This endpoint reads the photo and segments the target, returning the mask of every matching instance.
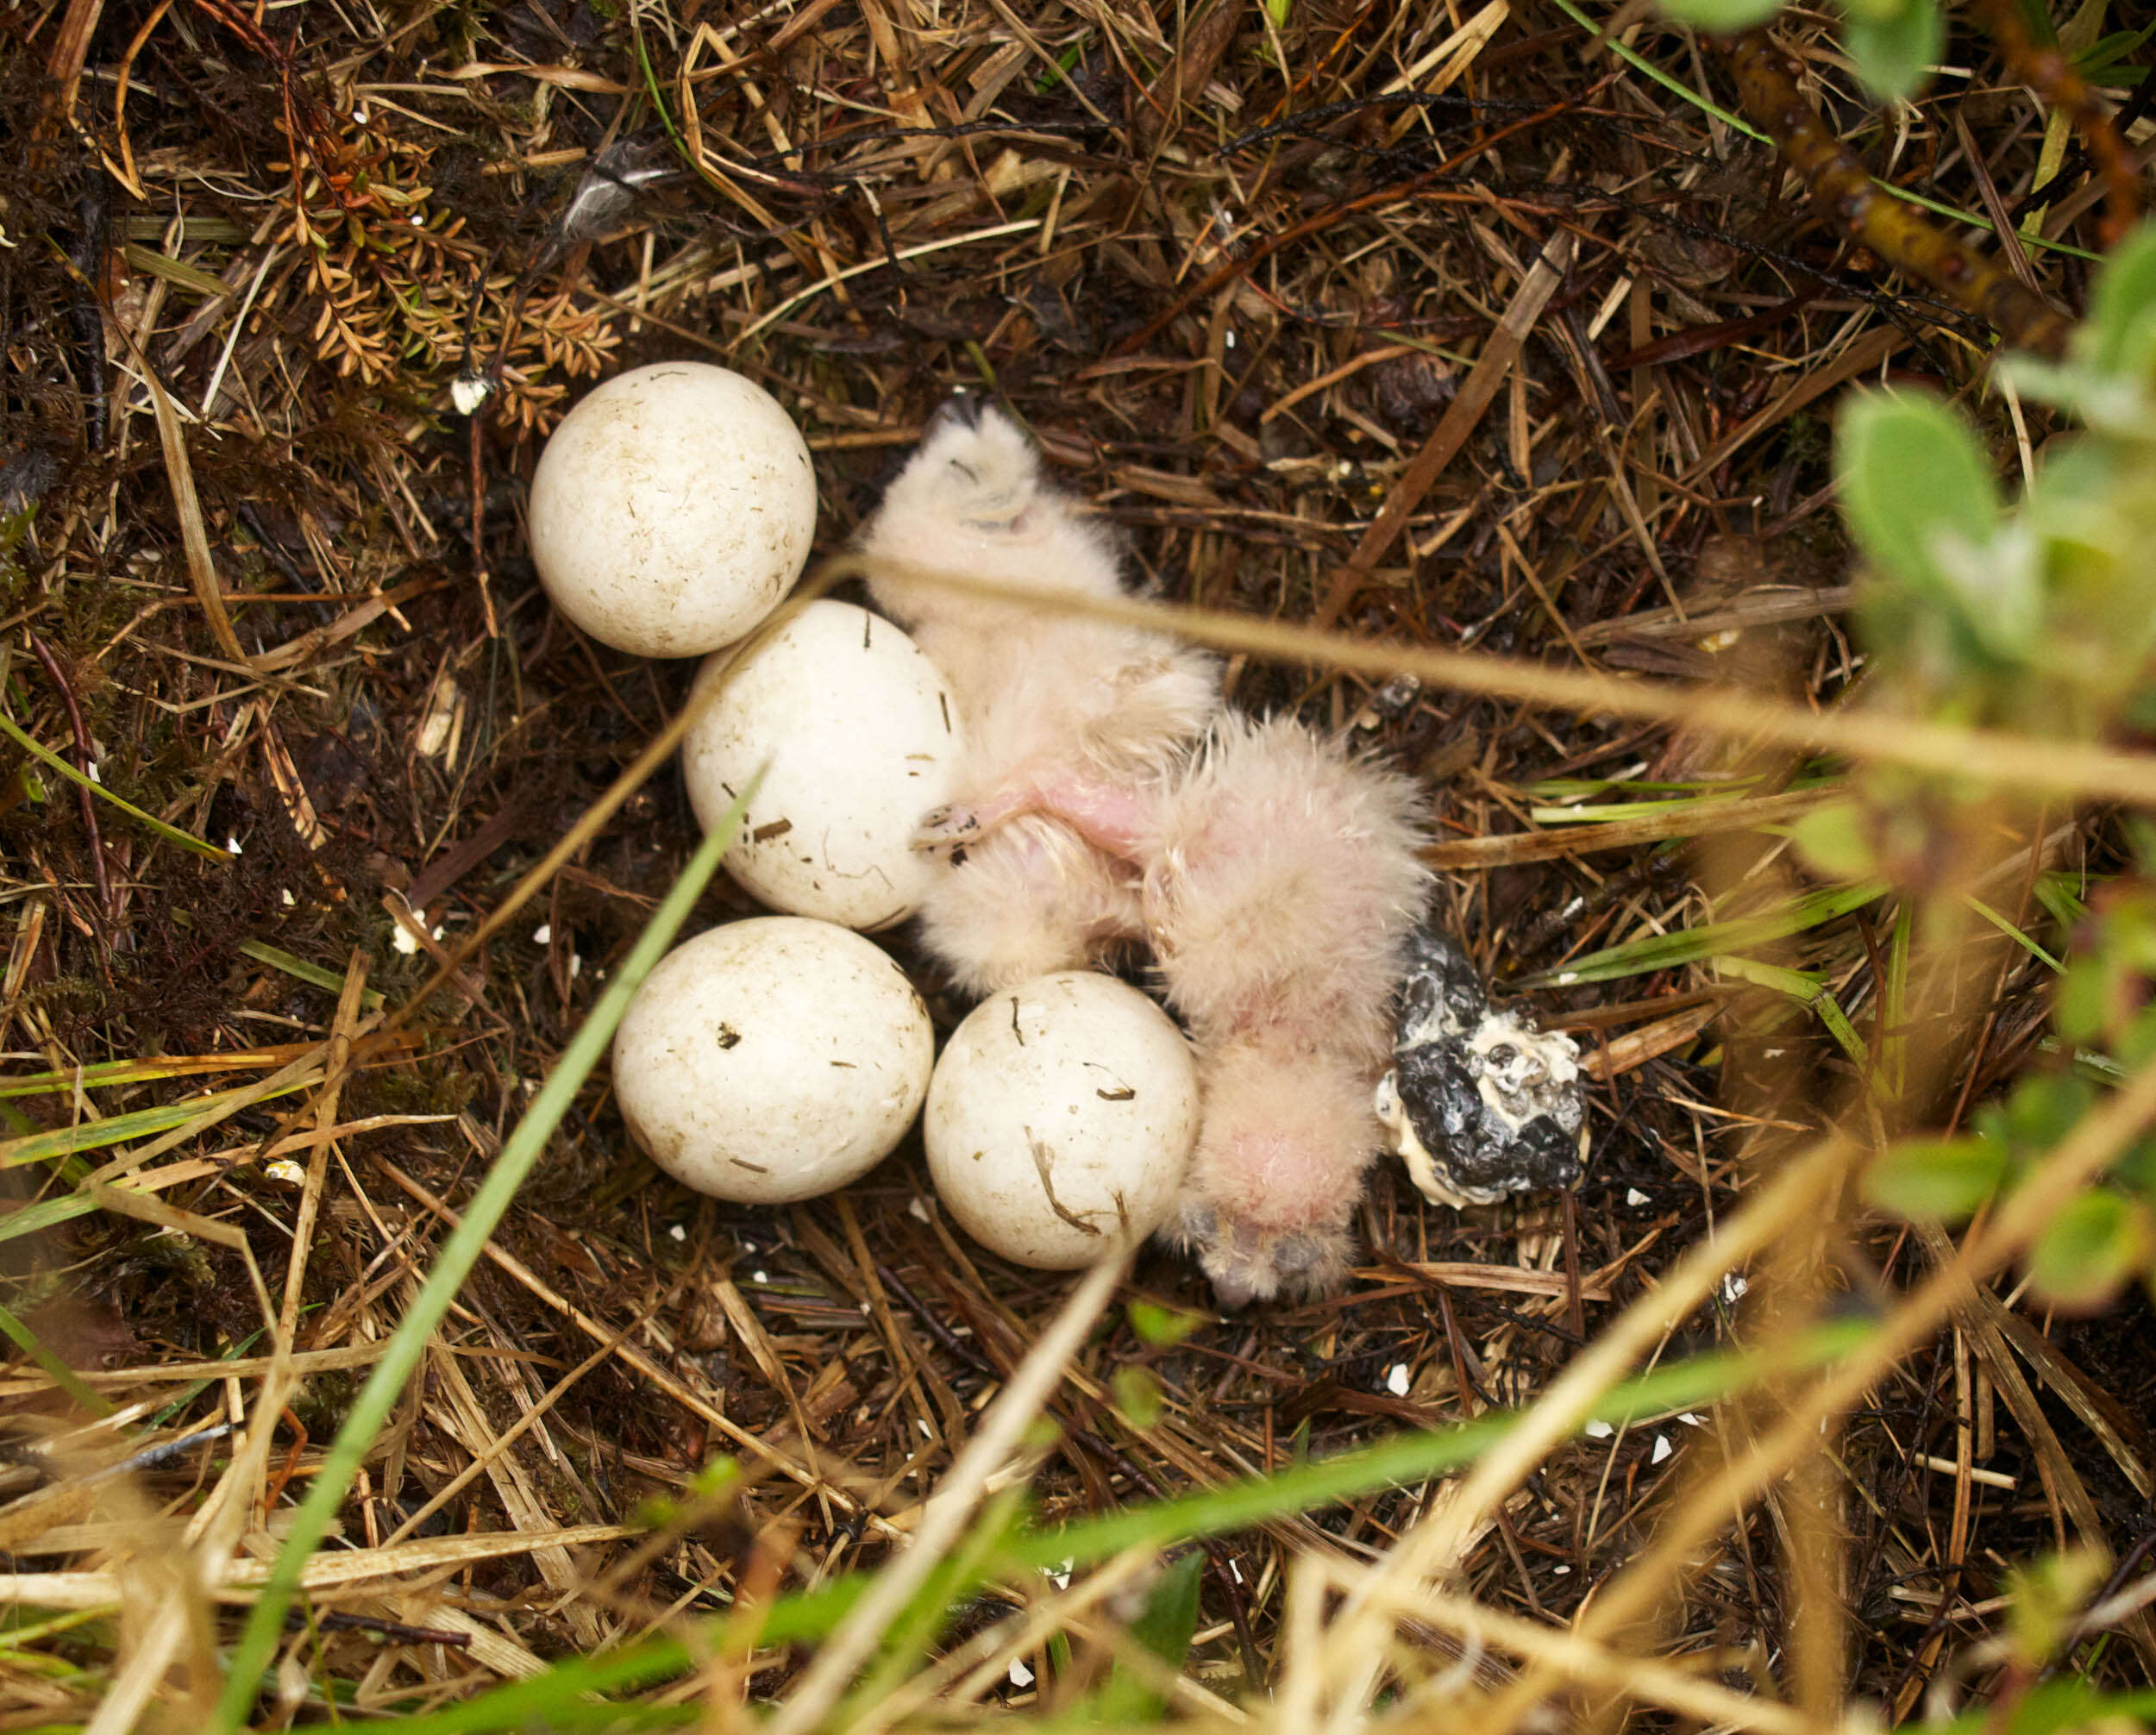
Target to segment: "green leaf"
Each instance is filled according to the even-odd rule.
[[[1790,835],[1808,861],[1821,873],[1837,879],[1859,879],[1877,872],[1877,858],[1865,830],[1861,809],[1856,802],[1835,802],[1802,815],[1789,827]]]
[[[2146,383],[2156,350],[2156,225],[2144,223],[2136,228],[2108,258],[2092,285],[2087,315],[2077,337],[2077,348],[2094,367],[2106,373],[2128,373]]]
[[[1662,0],[1660,9],[1665,16],[1679,22],[1713,32],[1732,32],[1749,28],[1769,20],[1782,9],[1783,0]]]
[[[1203,1322],[1201,1317],[1188,1311],[1169,1309],[1140,1299],[1131,1303],[1126,1312],[1134,1333],[1144,1344],[1155,1348],[1169,1347],[1180,1342]]]
[[[1940,1141],[1918,1140],[1900,1143],[1882,1153],[1864,1174],[1860,1189],[1867,1202],[1901,1217],[1925,1220],[1957,1220],[1967,1217],[1993,1195],[2005,1174],[2008,1153],[2000,1146],[1976,1137]]]
[[[1936,0],[1917,0],[1894,19],[1875,22],[1849,19],[1843,32],[1843,42],[1859,78],[1871,94],[1883,102],[1907,101],[1921,89],[1931,68],[1938,63],[1945,43],[1945,21]]]
[[[1194,1549],[1172,1563],[1150,1588],[1141,1612],[1127,1628],[1129,1639],[1173,1673],[1180,1671],[1187,1657],[1200,1612],[1200,1587],[1206,1556]],[[1125,1661],[1118,1661],[1110,1677],[1095,1697],[1084,1720],[1127,1727],[1156,1722],[1166,1708],[1167,1696]]]
[[[2078,1310],[2102,1306],[2147,1258],[2153,1240],[2148,1207],[2101,1187],[2082,1193],[2069,1202],[2040,1235],[2030,1254],[2029,1274],[2034,1288],[2053,1304]]]
[[[1959,596],[1965,586],[1940,561],[1941,548],[1984,548],[1996,541],[2001,523],[2001,504],[1990,463],[1965,423],[1936,398],[1913,391],[1866,392],[1853,398],[1839,417],[1834,464],[1846,515],[1865,554],[1885,579],[1911,587]]]
[[[1114,1405],[1133,1425],[1142,1430],[1154,1426],[1161,1418],[1164,1406],[1159,1385],[1148,1370],[1138,1367],[1126,1366],[1117,1369],[1112,1378],[1111,1387]]]

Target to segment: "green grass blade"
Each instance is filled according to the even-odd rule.
[[[0,1172],[39,1162],[50,1162],[159,1134],[236,1102],[268,1101],[309,1087],[318,1080],[307,1076],[267,1093],[253,1085],[191,1097],[180,1102],[129,1112],[63,1128],[47,1131],[0,1143]]]
[[[761,770],[705,838],[587,1018],[572,1040],[464,1211],[462,1218],[355,1400],[300,1506],[293,1512],[285,1541],[232,1653],[226,1683],[208,1725],[208,1735],[234,1735],[256,1700],[306,1562],[326,1532],[357,1471],[424,1354],[427,1344],[586,1079],[605,1049],[635,992],[665,953],[717,868],[761,780]]]
[[[1733,955],[1715,958],[1714,964],[1722,973],[1783,993],[1814,1013],[1854,1064],[1862,1071],[1869,1067],[1868,1049],[1829,989],[1814,974]]]
[[[1596,952],[1568,965],[1522,980],[1517,986],[1523,990],[1613,980],[1705,961],[1727,953],[1739,952],[1820,925],[1876,901],[1889,890],[1885,881],[1874,880],[1809,893],[1771,914],[1704,924],[1673,934],[1651,936]]]
[[[2056,973],[2063,974],[2065,969],[2061,961],[2001,912],[1971,895],[1965,899],[1968,907]]]
[[[30,1331],[13,1312],[0,1305],[0,1331],[29,1356],[43,1372],[82,1407],[100,1418],[115,1414],[115,1406],[89,1387]]]
[[[228,852],[160,820],[122,799],[33,739],[3,712],[0,712],[0,731],[52,768],[132,817],[161,838],[222,864],[229,862]]]
[[[273,968],[303,982],[334,994],[342,994],[346,980],[344,974],[310,963],[264,941],[247,940],[235,949],[243,955]],[[361,994],[362,1009],[367,1012],[377,1011],[385,1002],[383,993],[367,988]]]

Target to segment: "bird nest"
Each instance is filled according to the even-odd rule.
[[[1720,1726],[1813,1730],[2027,1681],[2002,1648],[2007,1569],[2068,1542],[2109,1547],[2112,1593],[2140,1580],[2155,1457],[2145,1307],[2055,1321],[1992,1278],[1989,1242],[1878,1223],[1849,1188],[1851,1149],[1896,1127],[1956,1123],[2027,1064],[2046,1031],[2041,948],[1981,926],[1927,950],[1920,881],[1860,897],[1804,867],[1786,836],[1846,757],[1900,751],[1886,724],[1827,732],[1864,663],[1846,625],[1852,558],[1831,503],[1829,417],[1852,381],[1977,379],[1987,331],[1813,213],[1701,41],[1626,6],[1607,39],[1572,5],[848,3],[263,7],[64,0],[1,22],[4,792],[7,1439],[0,1718],[118,1731],[154,1698],[231,1719],[417,1718],[430,1729],[733,1720],[762,1701],[804,1727],[874,1653],[856,1722],[948,1726],[1009,1707],[1307,1728],[1471,1698],[1483,1729],[1613,1699]],[[632,1149],[600,1068],[565,1105],[498,1222],[483,1190],[699,841],[676,770],[638,757],[683,703],[691,668],[610,652],[548,610],[519,524],[537,449],[580,391],[622,368],[680,357],[723,361],[776,395],[815,454],[824,553],[840,549],[953,387],[998,393],[1034,431],[1050,473],[1122,536],[1132,586],[1222,649],[1232,702],[1351,737],[1428,789],[1439,928],[1499,989],[1580,1043],[1592,1162],[1575,1187],[1460,1209],[1426,1201],[1388,1160],[1357,1208],[1360,1262],[1334,1294],[1224,1313],[1188,1262],[1153,1246],[1107,1291],[999,1262],[937,1210],[916,1137],[857,1186],[799,1206],[747,1211],[685,1192]],[[1807,98],[1882,172],[1953,211],[2004,221],[2049,177],[2048,225],[2013,254],[2033,288],[2078,305],[2102,192],[1984,37],[1957,38],[1941,93],[1882,122],[1808,23],[1789,33]],[[1969,894],[2055,950],[2041,890],[2115,870],[2120,836],[2065,776],[2043,825]],[[2147,1680],[2156,1636],[2136,1604],[2077,1653],[2099,1680]],[[340,1492],[293,1603],[271,1564],[323,1478]],[[946,1544],[903,1609],[863,1613],[914,1536]],[[1845,1384],[1811,1373],[1821,1319],[1874,1322]],[[1976,406],[2002,454],[2041,444],[2050,424],[1996,398]],[[946,1030],[966,1011],[902,930],[890,940]],[[258,1607],[272,1663],[228,1688],[224,1657]],[[354,1438],[367,1381],[399,1344],[412,1371]],[[721,879],[689,925],[750,912]]]

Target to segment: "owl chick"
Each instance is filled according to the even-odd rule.
[[[1348,1224],[1383,1135],[1372,1107],[1373,1087],[1392,1058],[1391,1005],[1405,969],[1405,943],[1420,922],[1431,879],[1420,857],[1421,795],[1413,781],[1351,755],[1288,717],[1259,722],[1225,713],[1178,775],[1140,801],[1035,782],[1031,805],[1139,871],[1139,918],[1156,956],[1163,999],[1182,1017],[1194,1043],[1202,1098],[1200,1131],[1177,1207],[1164,1233],[1196,1253],[1225,1305],[1332,1287],[1352,1249]]]
[[[1268,1299],[1284,1289],[1316,1293],[1338,1281],[1352,1249],[1349,1222],[1383,1137],[1371,1106],[1373,1087],[1391,1060],[1390,1005],[1404,969],[1404,943],[1420,919],[1431,879],[1420,859],[1422,796],[1411,780],[1357,757],[1285,717],[1261,722],[1225,715],[1137,842],[1144,919],[1166,999],[1186,1020],[1195,1047],[1203,1102],[1200,1132],[1170,1233],[1195,1251],[1225,1305]]]
[[[1101,847],[1057,811],[1081,810],[1118,823],[1154,801],[1219,706],[1218,670],[1211,657],[1156,635],[1098,620],[1031,612],[1006,602],[936,587],[907,575],[920,571],[995,581],[1045,595],[1115,598],[1124,593],[1112,534],[1043,480],[1037,454],[1016,423],[995,407],[963,397],[945,405],[858,538],[874,600],[908,631],[946,679],[961,709],[969,748],[954,801],[924,820],[920,842],[944,859],[919,911],[922,937],[962,990],[981,995],[1054,969],[1089,966],[1143,931],[1135,869]]]

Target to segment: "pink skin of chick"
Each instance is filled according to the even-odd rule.
[[[1037,454],[1022,430],[999,409],[964,398],[945,406],[857,539],[874,602],[909,632],[950,684],[966,728],[968,758],[953,803],[925,818],[918,843],[945,856],[919,912],[921,936],[962,990],[981,996],[1055,969],[1091,966],[1144,932],[1136,874],[1128,863],[1063,821],[1039,790],[1101,790],[1112,799],[1146,800],[1159,791],[1219,708],[1218,673],[1212,658],[1156,635],[1097,620],[1030,611],[1009,603],[907,580],[908,569],[995,581],[1038,593],[1110,598],[1124,595],[1116,544],[1106,527],[1077,515],[1069,498],[1043,482]]]
[[[1431,879],[1421,861],[1423,795],[1411,780],[1328,743],[1289,717],[1258,722],[1224,714],[1200,754],[1164,792],[1132,794],[1079,783],[1060,790],[1037,781],[1029,799],[1142,870],[1142,910],[1166,999],[1190,1028],[1204,1100],[1198,1143],[1168,1235],[1196,1252],[1224,1306],[1329,1288],[1343,1276],[1352,1246],[1349,1223],[1382,1137],[1372,1109],[1373,1087],[1391,1056],[1391,1003],[1401,978],[1402,943],[1421,917]]]

